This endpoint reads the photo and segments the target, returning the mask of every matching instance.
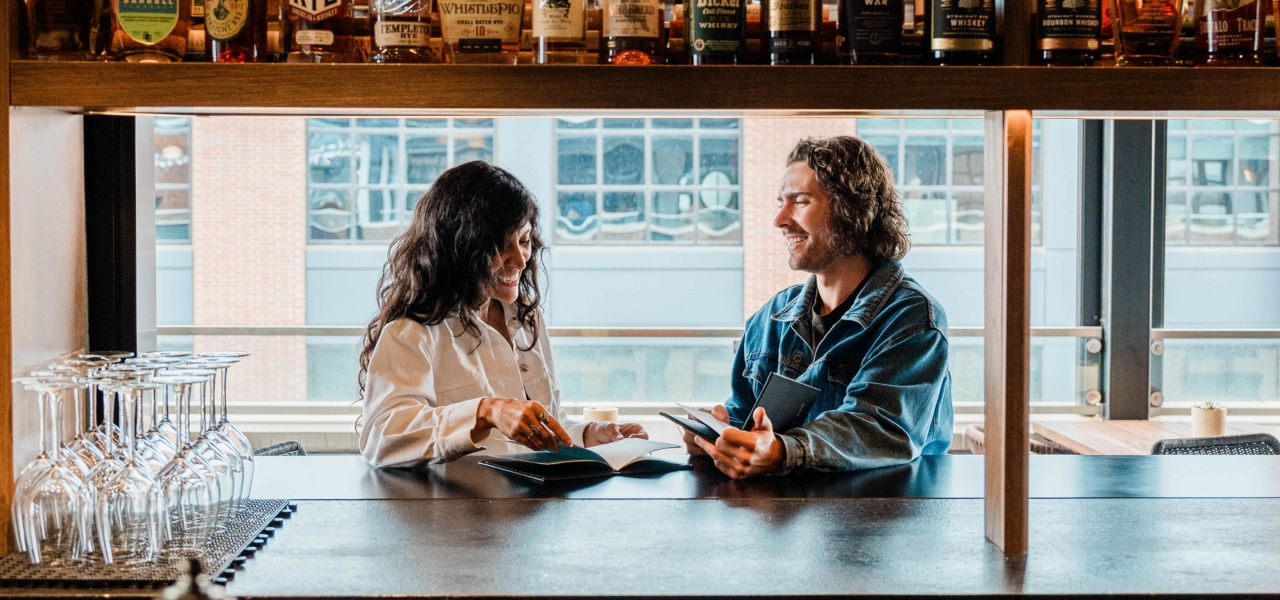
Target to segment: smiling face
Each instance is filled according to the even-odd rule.
[[[783,177],[777,200],[778,210],[773,224],[780,229],[785,238],[789,254],[789,265],[791,269],[817,273],[831,264],[838,256],[832,237],[829,206],[830,198],[821,188],[817,180],[815,171],[803,162],[794,162],[788,168]]]
[[[490,297],[506,304],[514,303],[518,296],[521,276],[530,258],[532,251],[532,225],[528,223],[511,234],[506,241],[506,247],[495,256],[493,262],[493,278],[488,288]]]

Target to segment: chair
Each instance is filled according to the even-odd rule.
[[[971,424],[966,429],[966,439],[968,447],[971,453],[977,455],[984,454],[985,441],[984,426],[980,424]],[[1070,450],[1049,442],[1044,442],[1032,439],[1030,443],[1030,453],[1037,454],[1076,454]]]
[[[306,456],[306,453],[302,446],[296,441],[286,441],[267,446],[254,450],[254,456]]]
[[[1253,434],[1160,440],[1153,445],[1151,455],[1280,455],[1280,440],[1270,434],[1259,433]]]

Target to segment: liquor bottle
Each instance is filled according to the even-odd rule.
[[[746,0],[686,0],[685,13],[686,50],[693,65],[739,64],[745,60]]]
[[[1116,65],[1121,66],[1164,66],[1170,64],[1179,39],[1181,27],[1181,0],[1113,0],[1112,29],[1115,41]]]
[[[29,57],[42,60],[85,60],[91,57],[101,4],[94,0],[26,0]]]
[[[113,0],[113,9],[111,53],[119,60],[131,62],[180,62],[185,52],[190,18],[190,3],[177,0]]]
[[[205,0],[205,57],[211,62],[265,62],[268,56],[267,37],[267,0]]]
[[[205,0],[191,0],[191,26],[203,26],[204,22],[204,16]]]
[[[994,44],[996,19],[994,0],[932,0],[931,7],[930,47],[935,63],[943,65],[988,65],[994,63]]]
[[[574,64],[582,62],[586,51],[586,33],[585,0],[533,0],[532,11],[533,60],[535,64],[569,63]]]
[[[372,55],[372,31],[370,10],[367,3],[355,3],[352,7],[352,35],[351,58],[352,62],[361,63],[369,62]]]
[[[349,0],[288,0],[281,4],[281,15],[282,35],[286,62],[301,62],[330,63],[351,61],[351,42],[353,26]]]
[[[839,20],[844,41],[840,50],[842,61],[846,64],[893,64],[899,61],[902,48],[904,13],[903,0],[841,0]]]
[[[1195,3],[1195,43],[1197,64],[1205,66],[1262,66],[1263,37],[1265,26],[1265,3],[1261,0],[1201,0]]]
[[[1037,0],[1037,49],[1041,63],[1052,66],[1092,66],[1099,58],[1101,27],[1101,8],[1099,0]]]
[[[372,52],[371,61],[377,63],[426,63],[430,61],[431,0],[370,0],[370,14],[372,29]]]
[[[602,0],[602,41],[599,62],[603,64],[636,65],[660,64],[663,17],[663,3],[659,0]]]
[[[463,64],[517,64],[524,5],[523,0],[438,0],[444,57],[447,62]]]
[[[819,32],[821,25],[822,0],[761,0],[761,46],[765,62],[774,65],[813,65],[820,51]]]

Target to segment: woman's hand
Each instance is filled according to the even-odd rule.
[[[633,438],[648,439],[648,435],[642,426],[636,423],[623,423],[599,422],[597,423],[589,423],[583,433],[584,447],[590,447],[613,442],[626,438]]]
[[[534,450],[557,450],[560,444],[572,446],[572,440],[554,417],[544,406],[536,402],[506,398],[485,397],[481,399],[477,413],[477,424],[473,434],[478,430],[496,428],[509,438]]]

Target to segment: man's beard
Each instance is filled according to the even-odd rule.
[[[793,270],[815,273],[829,266],[838,256],[835,246],[829,235],[810,232],[803,253],[798,255],[793,252],[789,252],[788,266]]]

